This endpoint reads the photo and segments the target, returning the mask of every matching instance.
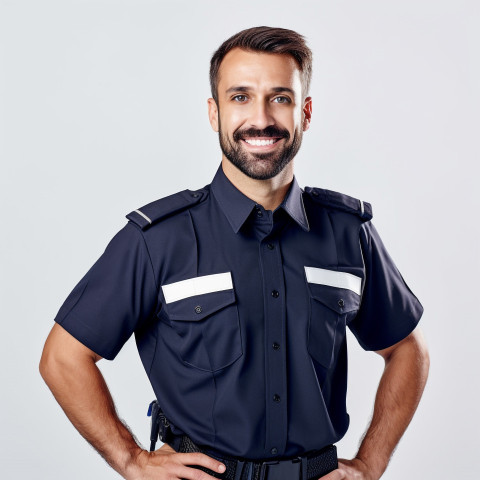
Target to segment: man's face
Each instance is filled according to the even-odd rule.
[[[220,145],[224,156],[243,173],[252,178],[262,180],[272,178],[282,171],[295,156],[301,145],[304,130],[308,129],[311,111],[311,97],[302,102],[300,71],[294,59],[288,55],[252,52],[234,48],[225,56],[220,66],[218,88],[218,107],[213,99],[209,99],[209,115],[212,128],[219,133]]]

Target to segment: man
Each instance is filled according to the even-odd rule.
[[[212,56],[210,74],[212,98],[208,99],[208,112],[213,131],[218,132],[223,159],[211,184],[197,191],[186,190],[151,203],[128,214],[129,223],[110,241],[105,251],[70,294],[58,312],[40,362],[40,372],[74,426],[125,479],[173,479],[210,480],[214,477],[241,480],[379,479],[413,415],[425,386],[429,363],[427,349],[417,324],[424,310],[395,267],[371,221],[371,205],[345,195],[317,188],[300,189],[293,174],[294,158],[311,121],[312,99],[308,95],[312,56],[301,35],[286,29],[259,27],[243,30],[226,41]],[[126,425],[116,415],[114,404],[96,362],[103,358],[113,360],[132,333],[161,409],[170,424],[168,442],[152,453],[141,448]],[[354,460],[336,459],[335,446],[349,428],[346,407],[347,325],[365,350],[373,350],[385,359],[385,368],[376,396],[373,418]]]

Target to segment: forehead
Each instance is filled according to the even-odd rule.
[[[218,91],[220,95],[225,94],[225,91],[232,86],[239,85],[249,86],[255,88],[268,88],[281,86],[301,90],[300,70],[294,58],[290,55],[247,51],[239,48],[235,48],[228,52],[222,61],[219,70],[219,74]]]

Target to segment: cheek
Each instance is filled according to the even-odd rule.
[[[220,116],[221,128],[223,134],[227,136],[232,137],[234,132],[240,128],[244,127],[245,121],[243,117],[239,114],[233,111],[229,112],[225,112]]]
[[[300,109],[295,109],[293,116],[293,120],[294,126],[295,128],[300,127],[302,126],[303,118],[303,111]]]
[[[282,111],[276,112],[275,116],[276,124],[289,131],[293,135],[296,129],[301,128],[302,124],[302,112],[298,109],[294,109],[296,110]]]
[[[239,111],[239,109],[232,108],[225,111],[225,115],[223,118],[226,124],[233,128],[237,128],[237,127],[242,125],[245,121],[245,113],[241,111]]]

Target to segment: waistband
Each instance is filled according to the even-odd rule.
[[[154,451],[157,438],[169,445],[177,452],[182,453],[199,452],[216,459],[225,464],[227,470],[221,474],[202,466],[192,465],[192,467],[202,470],[214,477],[226,480],[315,480],[338,468],[337,452],[335,445],[329,445],[319,450],[308,452],[301,456],[290,458],[259,460],[252,460],[233,457],[222,453],[217,450],[197,445],[186,435],[175,435],[168,420],[165,416],[156,400],[150,403],[147,415],[152,417],[151,439],[150,451]]]
[[[201,466],[191,466],[204,471],[212,476],[226,480],[316,480],[320,477],[338,468],[337,454],[335,445],[330,445],[319,450],[310,452],[304,455],[291,458],[265,461],[241,459],[226,455],[216,450],[201,447],[193,442],[187,435],[174,436],[169,444],[179,453],[201,452],[226,464],[226,471],[222,474]]]

